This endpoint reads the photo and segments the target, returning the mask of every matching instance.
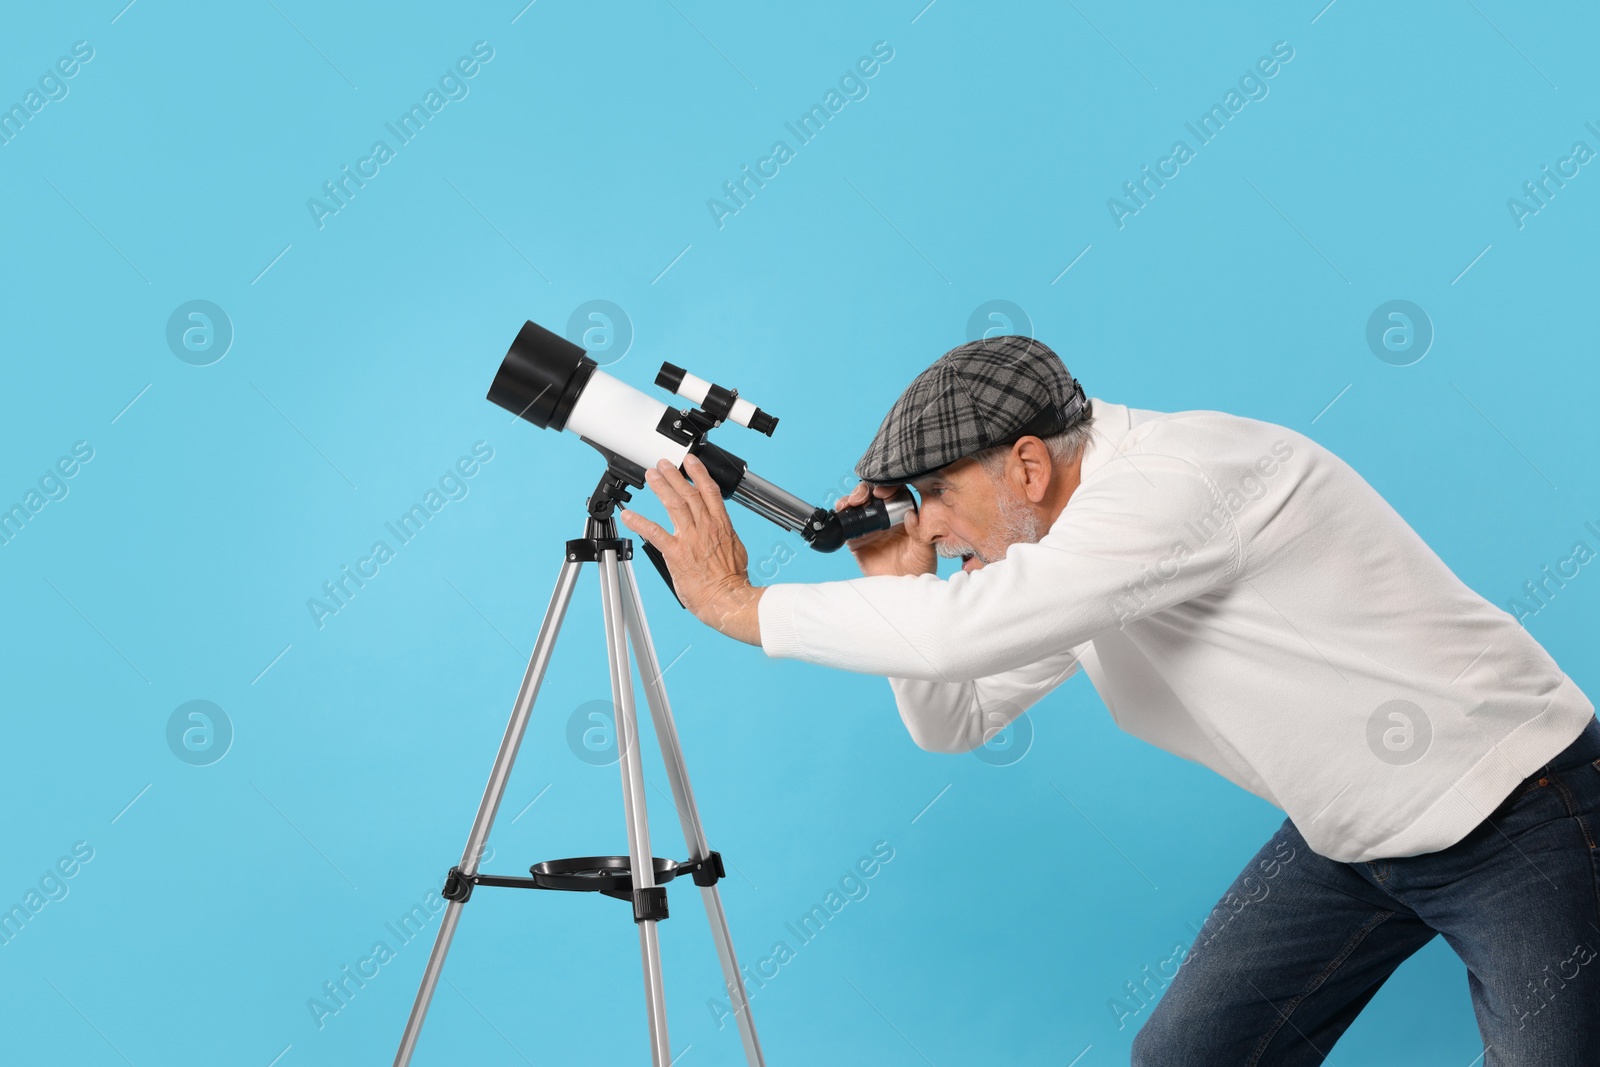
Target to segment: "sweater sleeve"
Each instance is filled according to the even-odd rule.
[[[974,571],[950,575],[876,576],[813,584],[768,585],[758,605],[761,645],[768,656],[800,659],[830,667],[914,681],[964,683],[1022,668],[1085,643],[1100,633],[1213,590],[1234,576],[1242,564],[1242,543],[1221,495],[1196,465],[1175,456],[1120,454],[1079,487],[1041,541],[1012,545],[1003,559]]]
[[[900,716],[915,744],[926,751],[948,753],[968,752],[987,743],[992,737],[1079,669],[1079,649],[1075,647],[1003,673],[966,682],[944,682],[892,677],[888,678]]]

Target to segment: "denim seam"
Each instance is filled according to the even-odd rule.
[[[1583,829],[1590,848],[1591,870],[1595,895],[1595,928],[1600,931],[1600,851],[1586,825],[1580,817],[1579,824]],[[1600,758],[1596,758],[1590,765],[1595,772],[1600,773]]]
[[[1408,907],[1400,895],[1391,889],[1387,883],[1393,872],[1392,865],[1386,867],[1380,872],[1378,865],[1380,863],[1389,864],[1387,860],[1365,861],[1374,876],[1374,886],[1404,908]]]
[[[1316,991],[1354,952],[1370,933],[1385,921],[1395,916],[1396,912],[1380,911],[1359,930],[1346,945],[1312,981],[1306,989],[1291,1000],[1286,1009],[1279,1012],[1278,1022],[1265,1034],[1246,1062],[1246,1067],[1257,1067],[1269,1044],[1287,1022],[1290,1016],[1307,997]]]
[[[1581,816],[1575,815],[1573,817],[1578,824],[1583,834],[1587,844],[1592,854],[1596,849],[1596,842],[1593,834],[1586,820]]]
[[[1596,843],[1587,822],[1579,811],[1577,803],[1571,792],[1566,785],[1559,777],[1551,776],[1550,781],[1562,798],[1568,816],[1576,822],[1582,834],[1588,848],[1592,853],[1596,848]]]
[[[1590,854],[1591,866],[1595,896],[1595,922],[1600,924],[1600,849],[1591,848]],[[1600,925],[1595,925],[1596,930],[1600,930]]]

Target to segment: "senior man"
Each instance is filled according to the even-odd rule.
[[[850,543],[864,578],[755,588],[716,486],[696,457],[647,473],[675,529],[626,511],[621,521],[662,551],[684,605],[704,622],[771,655],[888,677],[903,722],[919,747],[940,753],[972,750],[1082,667],[1121,729],[1214,771],[1286,812],[1286,819],[1213,910],[1133,1045],[1136,1065],[1317,1065],[1398,964],[1439,933],[1462,959],[1489,1067],[1600,1064],[1600,726],[1591,703],[1517,621],[1469,589],[1355,470],[1309,438],[1282,426],[1214,411],[1155,412],[1089,398],[1047,345],[1008,335],[955,347],[916,378],[892,407],[855,471],[863,481],[838,507],[913,486],[921,504],[902,526]],[[961,557],[961,571],[940,579],[937,557]]]

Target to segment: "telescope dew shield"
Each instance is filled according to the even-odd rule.
[[[559,431],[565,428],[569,415],[597,366],[580,347],[528,320],[514,340],[486,395],[489,400],[540,427]]]

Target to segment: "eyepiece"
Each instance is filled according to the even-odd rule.
[[[528,320],[514,340],[493,381],[487,396],[490,401],[542,428],[563,430],[574,405],[598,365],[580,347]]]
[[[917,510],[916,500],[908,489],[902,487],[894,496],[887,498],[869,497],[866,503],[831,511],[819,507],[802,530],[802,535],[813,548],[822,552],[832,552],[847,542],[874,532],[903,524],[907,515]]]

